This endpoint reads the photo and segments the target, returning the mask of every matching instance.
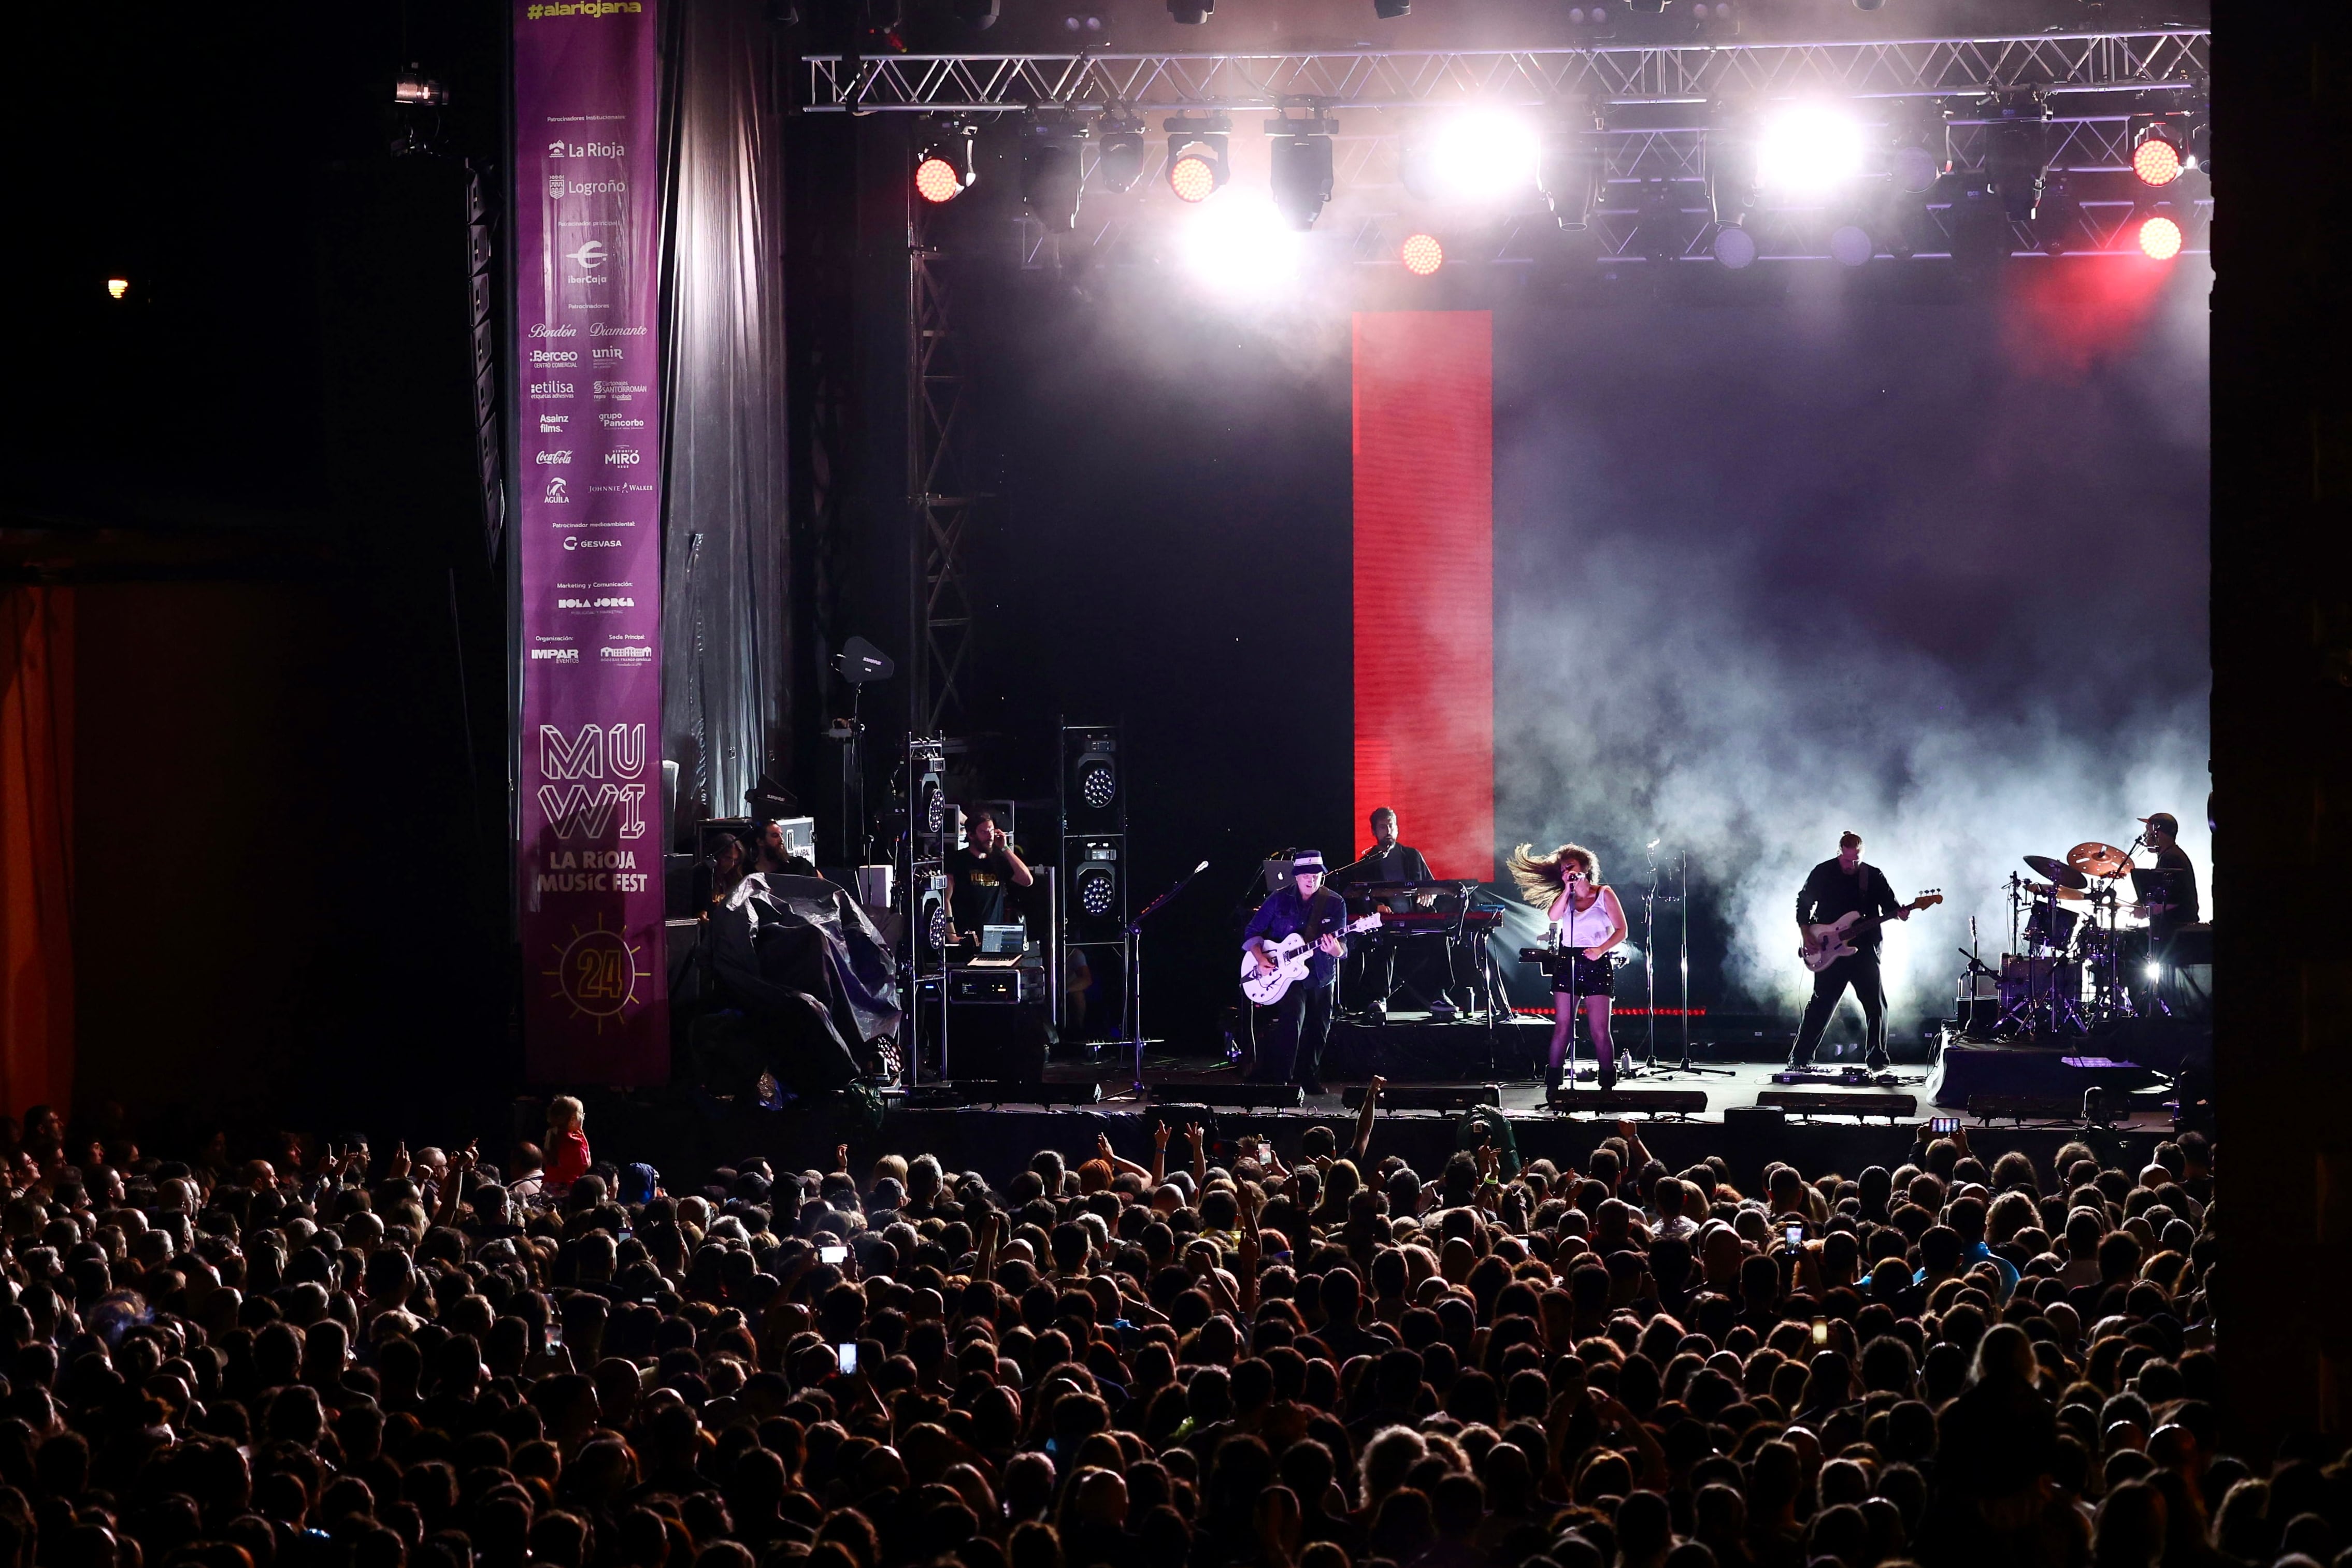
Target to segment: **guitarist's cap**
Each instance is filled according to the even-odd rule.
[[[1326,870],[1325,862],[1319,850],[1302,850],[1295,852],[1292,859],[1291,867],[1294,875],[1303,873],[1321,873]]]

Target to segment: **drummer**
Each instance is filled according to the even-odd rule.
[[[2154,857],[2151,868],[2133,867],[2133,882],[2143,901],[2133,912],[2147,916],[2154,943],[2165,945],[2181,926],[2200,921],[2200,903],[2193,862],[2177,842],[2178,821],[2171,813],[2159,811],[2141,820],[2145,830],[2138,841]]]

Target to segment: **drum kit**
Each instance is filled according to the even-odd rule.
[[[2039,881],[2011,874],[2011,939],[1998,977],[1999,1033],[2084,1033],[2104,1023],[2137,1016],[2128,979],[2131,959],[2143,956],[2148,940],[2146,917],[2126,890],[2132,867],[2129,851],[2095,841],[2075,844],[2062,859],[2031,853],[2021,858]]]

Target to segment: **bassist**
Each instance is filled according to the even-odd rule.
[[[1244,945],[1265,970],[1277,967],[1265,947],[1295,934],[1303,934],[1314,943],[1305,983],[1293,984],[1275,1005],[1275,1026],[1268,1050],[1259,1053],[1253,1076],[1258,1082],[1294,1082],[1310,1095],[1324,1092],[1318,1075],[1320,1054],[1330,1027],[1338,960],[1342,955],[1340,934],[1347,921],[1345,898],[1321,887],[1325,863],[1318,851],[1301,850],[1292,859],[1294,884],[1273,894],[1261,904],[1245,931]]]
[[[1857,951],[1835,960],[1816,974],[1813,993],[1806,1009],[1788,1065],[1792,1071],[1810,1069],[1814,1051],[1848,986],[1852,987],[1864,1012],[1866,1029],[1866,1066],[1874,1073],[1887,1066],[1885,996],[1880,968],[1880,925],[1886,918],[1907,919],[1911,911],[1898,901],[1882,871],[1861,861],[1862,839],[1850,830],[1840,836],[1838,856],[1815,866],[1796,898],[1795,915],[1801,936],[1809,926],[1835,921],[1851,913],[1862,916],[1849,940]]]

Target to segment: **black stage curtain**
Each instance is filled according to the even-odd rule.
[[[781,156],[770,83],[773,40],[760,0],[681,0],[672,65],[669,431],[664,571],[664,755],[678,764],[677,824],[744,812],[745,791],[789,747],[786,451]]]

